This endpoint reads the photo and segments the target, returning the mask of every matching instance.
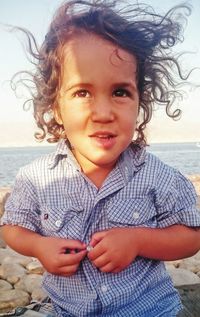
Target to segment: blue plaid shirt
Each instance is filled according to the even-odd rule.
[[[200,214],[196,209],[196,196],[192,184],[176,170],[166,165],[153,155],[146,152],[145,148],[141,148],[131,145],[120,157],[115,167],[109,175],[100,189],[96,188],[94,184],[83,174],[75,159],[63,140],[59,143],[55,152],[47,155],[22,168],[18,174],[13,191],[6,205],[6,211],[2,219],[2,224],[16,224],[37,232],[45,236],[55,236],[72,239],[78,239],[88,244],[93,233],[114,227],[139,227],[163,228],[175,224],[181,224],[194,227],[200,226]],[[57,316],[110,316],[114,317],[121,316],[148,317],[163,316],[170,317],[175,316],[181,308],[179,297],[166,270],[163,262],[139,257],[126,269],[117,274],[100,272],[86,257],[82,262],[77,273],[69,277],[56,276],[49,273],[44,274],[43,286],[52,300]]]

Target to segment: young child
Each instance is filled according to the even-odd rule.
[[[183,80],[178,62],[172,56],[170,48],[176,43],[181,35],[181,9],[189,10],[188,6],[179,6],[168,12],[164,17],[157,14],[149,7],[134,5],[124,10],[115,8],[113,4],[103,1],[88,2],[75,0],[64,3],[59,9],[52,22],[43,44],[37,53],[30,46],[30,52],[38,61],[37,70],[33,77],[37,91],[33,93],[34,115],[37,123],[42,132],[37,138],[43,139],[50,134],[49,141],[59,141],[55,152],[45,156],[22,168],[19,172],[11,195],[6,204],[6,210],[2,220],[4,238],[11,247],[22,254],[38,258],[46,269],[43,285],[52,301],[56,316],[130,316],[139,317],[176,316],[182,308],[179,297],[165,268],[163,261],[178,259],[194,255],[200,249],[200,215],[196,208],[196,195],[190,182],[176,170],[166,165],[154,156],[146,152],[146,144],[144,130],[151,117],[153,104],[157,102],[166,106],[168,115],[176,117],[170,111],[171,101],[176,94],[175,75],[172,70],[174,64]]]

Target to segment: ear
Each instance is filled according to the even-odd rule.
[[[53,111],[54,115],[54,117],[56,121],[59,125],[62,125],[63,123],[60,112],[60,109],[57,107],[55,107]]]

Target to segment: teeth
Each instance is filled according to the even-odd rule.
[[[96,137],[103,138],[111,138],[113,136],[107,135],[108,136],[103,135],[99,135]]]

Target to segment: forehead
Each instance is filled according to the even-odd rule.
[[[135,56],[134,56],[122,48],[111,42],[100,37],[100,36],[93,34],[87,33],[85,34],[77,35],[67,41],[63,48],[63,54],[64,68],[71,66],[76,64],[77,68],[81,69],[81,66],[88,64],[92,65],[91,66],[91,71],[93,70],[92,66],[96,68],[100,65],[104,64],[104,66],[107,65],[115,71],[121,70],[126,72],[131,70],[132,75],[136,72],[137,68],[137,64]]]

